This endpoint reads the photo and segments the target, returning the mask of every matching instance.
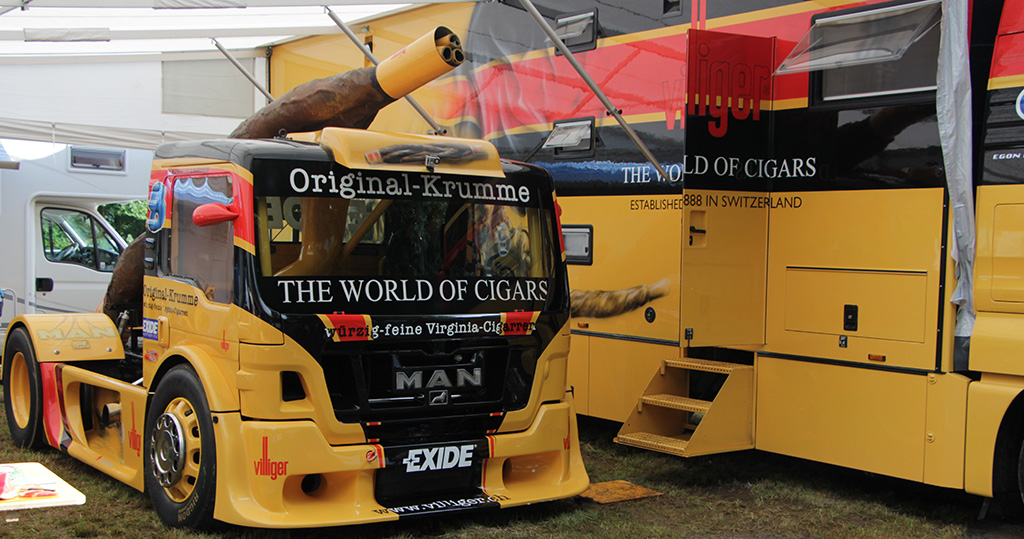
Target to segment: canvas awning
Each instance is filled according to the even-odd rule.
[[[268,47],[305,36],[342,33],[325,11],[324,1],[291,0],[0,0],[0,101],[0,138],[152,149],[161,142],[224,137],[247,116],[267,102],[217,48],[214,39],[242,63],[256,80],[266,80]],[[380,0],[330,0],[329,8],[348,24],[353,26],[386,13],[409,9],[413,6]]]

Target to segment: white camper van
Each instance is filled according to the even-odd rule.
[[[0,140],[0,243],[4,255],[0,262],[0,286],[4,297],[0,331],[5,333],[8,322],[17,314],[37,312],[46,313],[93,311],[101,302],[115,262],[125,247],[125,241],[97,211],[98,206],[112,202],[124,202],[145,198],[148,187],[152,154],[149,150],[118,149]]]

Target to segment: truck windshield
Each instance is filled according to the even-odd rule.
[[[540,186],[512,185],[505,178],[446,179],[442,176],[401,174],[389,196],[369,188],[376,196],[361,197],[353,191],[350,199],[325,189],[316,194],[300,179],[282,187],[261,186],[258,180],[254,183],[261,297],[280,312],[306,313],[395,314],[459,314],[543,310],[549,294],[554,258],[553,228],[550,209],[551,196],[540,191]]]

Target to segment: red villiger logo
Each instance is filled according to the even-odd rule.
[[[272,480],[276,480],[279,476],[283,476],[287,474],[287,469],[288,461],[273,461],[269,459],[269,444],[267,435],[262,437],[263,454],[262,458],[253,462],[256,476],[269,476]]]
[[[136,424],[136,418],[134,401],[131,406],[132,410],[132,425],[131,429],[128,433],[128,440],[130,449],[135,450],[137,455],[141,455],[141,434],[137,431]]]
[[[686,116],[710,117],[708,124],[709,133],[716,138],[725,137],[730,119],[760,121],[762,100],[768,102],[772,99],[772,43],[765,38],[725,34],[712,31],[690,31],[687,57],[684,78],[662,81],[667,129],[675,129],[677,112],[685,125]]]

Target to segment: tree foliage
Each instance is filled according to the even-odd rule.
[[[144,232],[147,215],[147,205],[145,200],[138,200],[125,203],[111,203],[103,205],[98,208],[99,212],[128,243],[136,237]]]

